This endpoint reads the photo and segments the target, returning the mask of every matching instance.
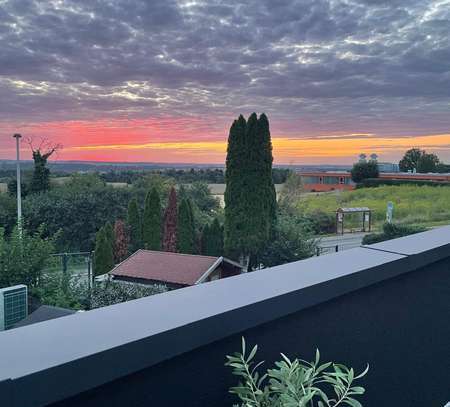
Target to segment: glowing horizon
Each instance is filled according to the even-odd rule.
[[[202,128],[202,123],[193,121],[189,127],[184,120],[176,122],[147,120],[127,122],[89,122],[45,123],[24,126],[20,129],[24,137],[21,148],[23,159],[30,159],[30,148],[26,143],[27,135],[39,139],[38,134],[54,143],[63,143],[63,148],[58,154],[57,160],[78,161],[181,163],[223,164],[225,160],[228,130]],[[437,154],[443,162],[450,161],[450,133],[413,135],[413,136],[400,135],[393,136],[362,132],[301,135],[287,134],[283,135],[271,129],[275,164],[352,164],[361,152],[368,154],[377,153],[381,161],[397,162],[406,150],[413,147],[418,147]],[[0,159],[13,159],[15,155],[15,145],[12,137],[0,139]],[[14,127],[10,125],[8,130],[12,136]],[[196,133],[198,127],[198,132],[206,132],[208,136]],[[176,138],[171,134],[180,134]]]

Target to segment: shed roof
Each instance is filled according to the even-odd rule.
[[[109,274],[114,276],[170,283],[184,285],[194,285],[202,278],[207,271],[214,269],[224,261],[229,261],[219,257],[205,256],[145,250],[141,249],[113,269]]]
[[[369,212],[371,211],[370,208],[366,207],[357,207],[351,208],[345,207],[347,208],[342,207],[344,208],[338,208],[337,211],[338,212],[350,213],[355,212]]]
[[[76,313],[75,310],[68,309],[52,306],[42,305],[32,313],[25,318],[15,324],[14,327],[16,328],[33,324],[45,321],[62,317]]]

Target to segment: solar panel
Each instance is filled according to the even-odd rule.
[[[23,285],[14,286],[0,289],[0,331],[9,329],[16,323],[25,318],[28,314],[27,286]]]

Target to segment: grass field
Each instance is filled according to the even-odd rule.
[[[304,197],[299,203],[299,208],[303,209],[307,214],[319,210],[329,213],[334,213],[338,207],[369,207],[373,212],[374,225],[379,227],[385,221],[387,201],[392,201],[394,205],[394,221],[409,224],[421,224],[427,226],[443,224],[450,224],[450,187],[418,186],[403,185],[399,186],[385,186],[374,188],[364,188],[351,191],[337,191],[337,192]]]

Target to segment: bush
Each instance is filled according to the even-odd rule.
[[[258,257],[258,261],[265,267],[271,267],[301,260],[312,256],[316,253],[317,242],[312,236],[309,224],[303,217],[288,216],[280,213],[278,217],[277,224],[275,228],[275,233],[271,241]]]
[[[158,285],[146,286],[130,283],[125,283],[110,281],[106,281],[104,282],[96,283],[91,294],[91,309],[103,307],[136,299],[153,295],[167,291],[167,287],[163,285]]]
[[[281,353],[282,360],[275,363],[275,368],[269,369],[261,376],[257,369],[263,362],[255,364],[253,360],[257,351],[257,345],[246,355],[246,341],[242,338],[242,352],[227,357],[226,365],[233,368],[233,374],[240,377],[241,381],[237,387],[230,388],[230,392],[238,396],[241,402],[240,407],[296,407],[305,406],[332,407],[340,405],[347,405],[353,407],[363,407],[354,397],[364,394],[365,388],[353,385],[355,381],[363,377],[368,372],[368,366],[360,375],[355,375],[354,370],[343,365],[329,362],[320,365],[320,355],[317,349],[314,362],[309,362],[299,359],[291,360]]]
[[[383,226],[383,232],[381,233],[370,234],[365,236],[362,241],[362,244],[366,245],[378,243],[384,241],[409,235],[422,232],[426,230],[423,226],[413,226],[405,225],[390,223],[385,223]]]
[[[316,210],[306,215],[310,223],[313,233],[318,235],[321,234],[328,234],[336,232],[336,221],[334,213],[327,213],[320,210]]]

